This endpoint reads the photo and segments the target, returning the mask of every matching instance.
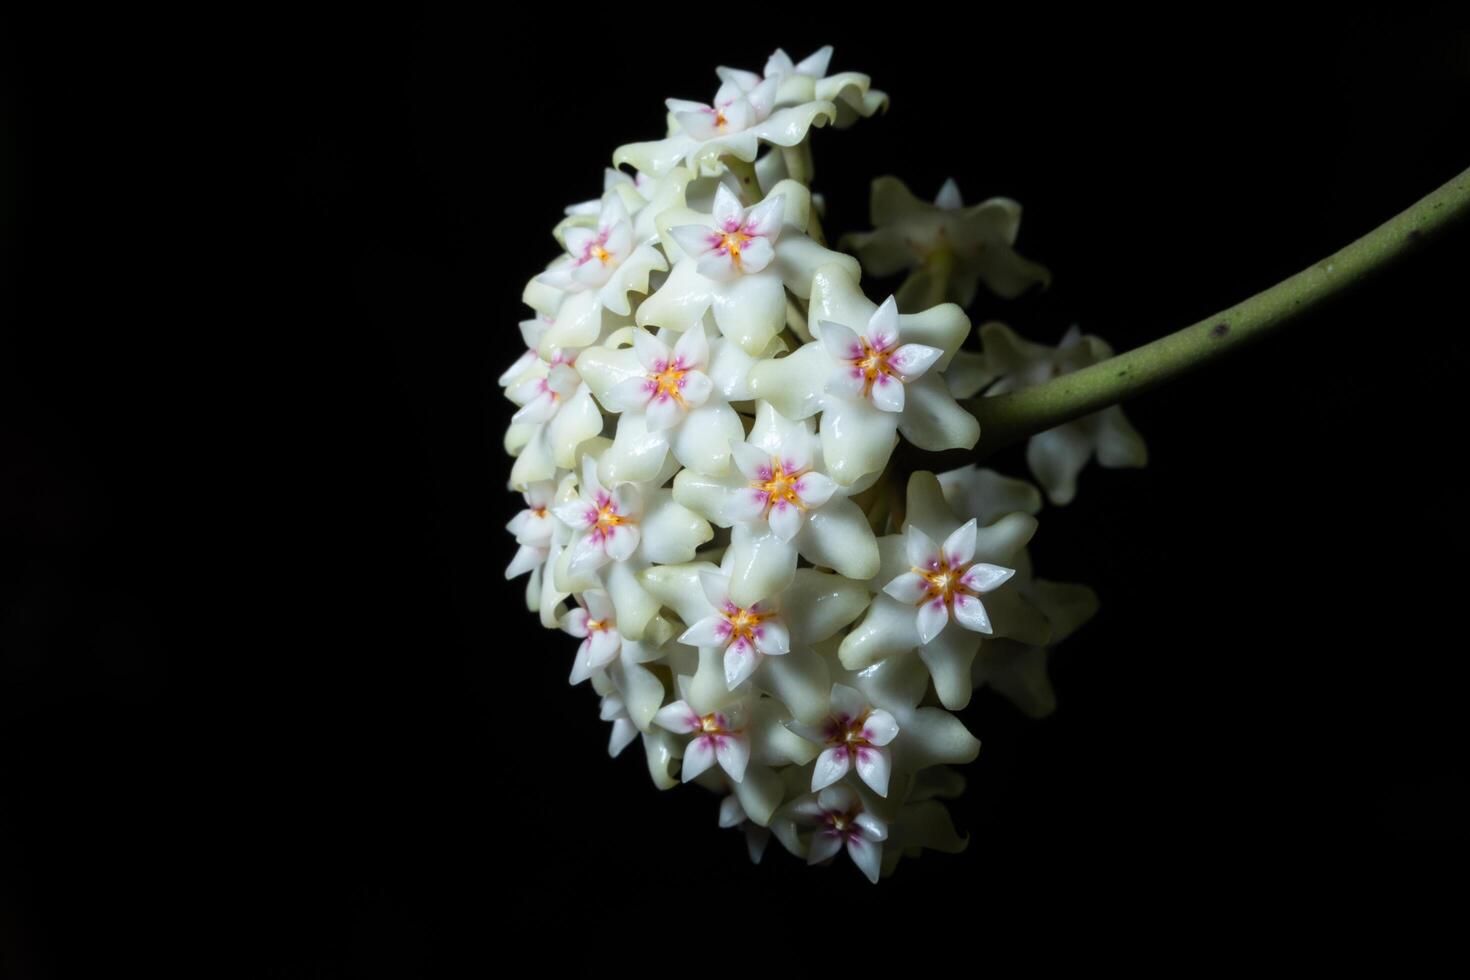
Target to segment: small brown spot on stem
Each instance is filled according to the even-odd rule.
[[[1218,339],[1226,336],[1230,329],[1229,323],[1225,321],[1221,321],[1211,328],[1210,335],[1214,338]]]

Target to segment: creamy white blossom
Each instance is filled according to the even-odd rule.
[[[1044,616],[1013,589],[1005,589],[1016,556],[1036,531],[1037,519],[1025,513],[1011,513],[982,528],[977,521],[961,521],[950,507],[934,474],[921,472],[909,477],[906,499],[906,531],[879,539],[882,567],[868,586],[877,593],[865,619],[844,638],[840,651],[843,665],[856,670],[884,659],[915,651],[929,671],[941,704],[954,711],[966,706],[972,693],[970,666],[980,647],[982,635],[1009,637],[1044,645],[1051,633]],[[933,544],[937,540],[946,543],[945,554]]]
[[[699,576],[701,586],[712,612],[696,621],[679,637],[679,641],[692,646],[713,648],[722,652],[727,687],[733,689],[749,678],[764,657],[784,655],[790,650],[790,635],[781,616],[779,600],[774,598],[741,605],[731,599],[729,576],[705,572]]]
[[[1090,458],[1107,468],[1143,467],[1148,462],[1145,441],[1128,420],[1121,406],[1114,405],[1029,438],[1026,455],[1029,468],[1053,504],[1065,505],[1075,498],[1078,477]],[[1098,337],[1083,334],[1076,326],[1069,329],[1055,348],[1025,340],[1001,323],[986,323],[980,329],[985,370],[997,380],[985,391],[986,396],[1000,395],[1035,385],[1089,366],[1112,356],[1112,349]]]
[[[1014,249],[1021,217],[1021,206],[1008,198],[993,198],[966,208],[954,179],[947,180],[932,203],[920,200],[896,177],[886,176],[873,181],[870,217],[875,230],[851,235],[843,241],[857,254],[865,270],[880,278],[912,270],[896,295],[905,309],[947,298],[966,307],[973,301],[978,283],[982,281],[997,295],[1012,299],[1033,285],[1050,283],[1050,273],[1043,267],[1018,255]]]
[[[887,796],[891,769],[890,754],[886,746],[899,734],[899,726],[891,713],[868,703],[859,691],[838,683],[832,687],[830,713],[819,723],[813,726],[790,721],[787,726],[804,738],[824,747],[814,766],[811,785],[812,792],[819,791],[843,778],[854,767],[861,778],[879,796]]]
[[[1015,573],[1014,569],[974,560],[978,523],[972,518],[949,535],[940,547],[914,524],[908,526],[905,551],[911,567],[884,586],[883,591],[895,600],[917,606],[916,625],[920,642],[926,645],[953,620],[957,625],[977,633],[990,634],[993,630],[980,597],[1008,581]]]
[[[708,173],[719,173],[721,157],[728,156],[746,162],[755,161],[761,145],[794,146],[802,143],[811,128],[835,121],[838,107],[827,101],[814,99],[804,103],[777,109],[776,100],[781,80],[771,77],[745,91],[736,82],[726,81],[719,88],[710,104],[672,98],[665,101],[669,114],[669,136],[662,140],[627,144],[615,150],[614,166],[626,164],[658,177],[681,165]]]
[[[805,233],[810,221],[810,193],[801,184],[788,180],[779,182],[760,203],[745,208],[724,183],[717,184],[709,214],[674,208],[659,219],[664,247],[674,261],[668,279],[637,309],[637,323],[684,332],[708,316],[722,335],[753,357],[763,355],[788,319],[788,292],[800,300],[810,297],[814,273],[824,265],[835,264],[856,278],[860,271],[855,259],[823,247]]]
[[[797,62],[779,48],[771,55],[763,69],[763,78],[778,79],[776,105],[796,105],[815,100],[831,101],[837,108],[835,126],[846,129],[860,118],[871,116],[887,107],[888,95],[871,87],[871,80],[867,75],[851,71],[828,74],[834,49],[829,44]],[[720,69],[721,78],[734,77],[737,73],[729,69]],[[744,80],[748,85],[752,78],[748,77]]]
[[[871,882],[877,883],[881,872],[883,843],[889,834],[887,824],[866,809],[857,794],[845,785],[827,786],[818,793],[798,800],[791,805],[790,812],[800,822],[812,825],[813,829],[808,844],[807,860],[810,865],[827,861],[845,849],[853,862]]]
[[[525,602],[544,627],[564,632],[571,682],[594,691],[613,757],[640,740],[650,778],[660,790],[693,783],[719,796],[719,826],[742,829],[753,862],[770,842],[814,865],[844,852],[873,882],[922,849],[955,852],[967,846],[941,801],[959,794],[981,744],[955,714],[985,684],[1039,718],[1057,703],[1046,669],[1053,647],[1097,610],[1091,589],[1034,577],[1027,548],[1043,501],[1034,485],[970,465],[937,476],[914,468],[911,452],[972,449],[980,427],[960,400],[1015,390],[1106,357],[1105,345],[1072,332],[1056,350],[1024,342],[997,324],[982,328],[983,350],[964,349],[972,327],[962,308],[981,280],[1008,296],[1047,276],[1013,251],[1020,208],[1003,198],[965,209],[952,181],[927,205],[890,177],[874,184],[874,232],[850,238],[862,260],[828,247],[812,189],[811,128],[850,125],[888,105],[860,72],[829,73],[831,47],[796,61],[778,48],[759,72],[719,67],[720,90],[709,105],[669,99],[669,137],[619,147],[597,198],[568,206],[552,234],[563,250],[521,292],[532,314],[504,334],[506,368],[497,381],[515,408],[503,441],[523,503],[506,526],[515,543],[505,577],[527,576]],[[1104,465],[1142,465],[1142,444],[1115,409],[1033,438],[1027,457],[1053,502],[1071,498],[1078,470],[1094,452]],[[897,294],[876,302],[863,273],[912,272]]]
[[[750,389],[790,419],[804,419],[820,413],[819,435],[827,472],[840,484],[849,485],[884,469],[900,433],[917,447],[931,451],[972,448],[980,435],[977,421],[953,397],[941,376],[971,328],[960,308],[949,303],[915,314],[900,314],[886,301],[882,309],[866,297],[848,268],[826,265],[814,275],[808,321],[817,325],[824,339],[807,344],[785,358],[761,360],[749,372]],[[859,357],[848,336],[863,331],[869,345],[881,341],[883,352]],[[880,375],[889,394],[872,397]],[[871,368],[875,384],[865,383]],[[905,354],[897,363],[891,363],[900,350]],[[826,324],[847,328],[836,332]],[[837,342],[825,341],[829,331]]]
[[[677,475],[673,485],[674,498],[718,526],[731,528],[734,588],[738,595],[769,594],[786,586],[801,555],[815,565],[832,568],[850,579],[865,580],[877,572],[879,558],[877,543],[866,516],[849,498],[855,487],[842,487],[824,473],[821,449],[808,423],[785,419],[769,402],[757,401],[753,425],[746,441],[729,444],[735,468],[721,476],[707,476],[686,470]]]
[[[725,340],[707,341],[701,324],[681,335],[667,334],[661,339],[635,327],[618,336],[627,346],[589,348],[579,356],[578,370],[598,401],[617,418],[614,442],[599,458],[600,478],[610,482],[664,483],[672,473],[668,469],[671,455],[675,464],[704,473],[723,473],[729,466],[729,442],[739,439],[744,430],[731,402],[748,396],[748,375],[751,359]]]
[[[721,800],[718,817],[718,825],[724,829],[738,827],[743,830],[747,844],[747,850],[752,863],[760,863],[772,835],[768,827],[761,826],[749,820],[737,794],[731,793]]]
[[[717,763],[734,782],[739,783],[743,779],[750,755],[750,739],[746,731],[743,706],[739,705],[722,710],[715,710],[702,714],[695,712],[686,702],[679,700],[662,707],[655,717],[655,723],[676,734],[688,734],[692,736],[685,748],[681,780],[689,782]]]
[[[609,693],[601,698],[599,705],[599,716],[602,720],[612,722],[608,750],[610,757],[617,757],[633,741],[637,738],[639,733],[637,725],[631,719],[621,696],[615,693]]]

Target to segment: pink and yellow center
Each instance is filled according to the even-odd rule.
[[[739,231],[721,233],[720,242],[716,250],[723,250],[728,252],[732,263],[737,269],[741,267],[742,258],[741,253],[742,248],[754,237]]]
[[[616,511],[616,505],[608,502],[598,509],[596,520],[596,529],[603,531],[625,524],[627,520]]]
[[[763,620],[768,617],[750,609],[737,607],[733,612],[726,611],[723,615],[730,627],[730,641],[743,640],[753,646],[755,636]]]
[[[865,712],[849,724],[843,734],[842,743],[853,749],[867,747],[871,744],[864,735],[866,720],[868,714]]]
[[[863,351],[862,355],[852,359],[852,363],[862,374],[864,383],[863,392],[865,396],[870,394],[873,386],[881,376],[897,376],[889,362],[892,351],[886,348],[874,348],[867,337],[859,337]]]
[[[943,601],[946,605],[952,604],[954,597],[960,594],[973,594],[961,584],[966,567],[950,567],[946,558],[941,556],[935,569],[911,569],[927,581],[928,594],[923,601],[927,602],[936,599]]]
[[[752,486],[767,495],[767,510],[779,503],[784,502],[804,509],[804,504],[796,488],[806,471],[801,470],[790,473],[785,472],[783,462],[773,459],[772,471],[769,480],[753,482]]]
[[[681,407],[685,405],[682,393],[682,380],[688,372],[684,369],[678,368],[677,361],[671,363],[662,370],[648,377],[654,386],[654,397],[672,397]]]
[[[596,259],[604,265],[608,264],[613,255],[600,244],[593,244],[589,250],[589,256]]]
[[[589,618],[586,624],[586,627],[589,633],[605,631],[612,628],[612,620],[593,620]]]
[[[729,732],[724,726],[722,717],[717,713],[711,713],[703,716],[699,720],[699,731],[704,734],[729,734]]]

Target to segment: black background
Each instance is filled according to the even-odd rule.
[[[1368,934],[1417,950],[1460,920],[1467,837],[1462,483],[1467,227],[1251,351],[1129,405],[1153,457],[1146,471],[1086,471],[1077,503],[1044,511],[1032,554],[1042,575],[1094,585],[1104,611],[1055,658],[1059,713],[1036,724],[984,691],[963,716],[985,745],[954,814],[972,842],[963,856],[927,855],[872,889],[847,865],[809,871],[776,847],[754,868],[707,793],[653,789],[637,747],[610,761],[593,694],[564,682],[576,641],[539,629],[501,573],[514,548],[502,525],[519,507],[498,442],[510,412],[493,379],[519,352],[520,287],[556,252],[549,231],[565,204],[593,197],[616,144],[661,136],[663,97],[708,98],[716,63],[758,68],[777,43],[798,57],[831,41],[835,68],[868,71],[893,100],[887,117],[816,135],[817,187],[829,200],[829,232],[865,228],[868,180],[893,172],[927,195],[952,174],[971,201],[1002,193],[1026,205],[1019,248],[1055,272],[1051,291],[970,310],[1052,343],[1074,321],[1124,349],[1212,313],[1323,257],[1470,165],[1470,31],[1432,19],[1351,18],[1310,25],[1198,15],[1182,19],[940,18],[902,29],[834,9],[823,34],[768,26],[804,18],[746,9],[719,23],[634,7],[610,15],[544,10],[544,21],[431,17],[242,23],[18,23],[6,28],[3,377],[0,651],[0,975],[97,976],[89,963],[265,976],[480,975],[525,954],[602,957],[631,969],[755,969],[788,942],[839,968],[875,954],[1052,957],[1087,921],[1120,927],[1090,949],[1141,958],[1183,938],[1197,959],[1252,951],[1280,935],[1352,949]],[[1393,910],[1413,912],[1413,938],[1385,928]]]

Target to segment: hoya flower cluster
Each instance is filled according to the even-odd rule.
[[[530,575],[525,598],[547,628],[563,630],[570,682],[595,689],[614,755],[640,740],[656,786],[696,783],[721,795],[719,825],[742,828],[756,860],[771,839],[812,864],[846,855],[874,882],[905,854],[964,847],[941,801],[964,786],[954,767],[974,759],[980,744],[957,716],[985,682],[1035,716],[1052,710],[1047,651],[1096,611],[1090,589],[1034,578],[1027,553],[1043,498],[1033,485],[972,466],[940,474],[907,470],[894,449],[965,450],[975,446],[980,428],[963,400],[1020,387],[1090,363],[1105,350],[1097,340],[1069,334],[1058,350],[1027,343],[997,324],[985,327],[983,351],[962,349],[973,330],[964,310],[981,283],[1005,298],[1047,281],[1047,271],[1014,253],[1020,207],[1000,198],[965,209],[952,181],[930,205],[889,176],[873,184],[873,231],[849,239],[856,256],[829,248],[810,189],[812,129],[867,119],[888,104],[864,74],[829,71],[830,47],[798,61],[778,50],[760,72],[721,68],[709,102],[669,99],[668,136],[618,148],[600,199],[572,205],[554,234],[563,249],[523,292],[534,315],[520,325],[527,351],[499,379],[516,408],[505,442],[525,507],[509,525],[520,547],[506,576]],[[1105,465],[1142,464],[1143,444],[1116,410],[1035,438],[1030,465],[1055,503],[1071,498],[1081,466],[1094,454]],[[863,279],[908,273],[892,294]]]

